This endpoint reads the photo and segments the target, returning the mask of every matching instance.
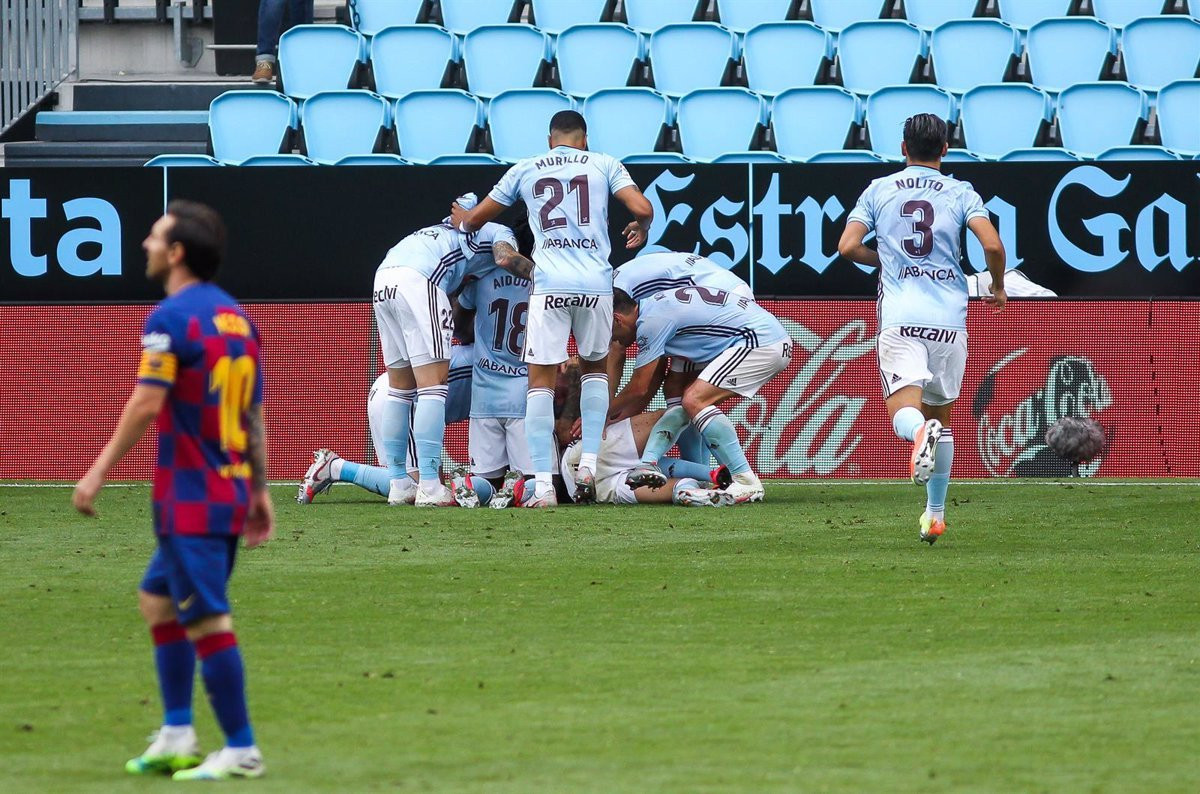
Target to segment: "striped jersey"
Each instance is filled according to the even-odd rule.
[[[637,324],[637,369],[652,363],[665,355],[678,356],[698,363],[711,361],[730,347],[758,347],[790,340],[789,335],[778,320],[754,301],[722,290],[714,290],[704,287],[686,287],[657,293],[641,303]]]
[[[749,286],[738,277],[711,260],[699,255],[677,252],[662,252],[639,256],[614,270],[614,287],[623,291],[639,302],[660,291],[689,286],[700,286],[732,292],[740,290],[749,295]]]
[[[491,245],[497,242],[506,242],[515,249],[517,245],[515,237],[509,228],[497,223],[487,223],[479,230],[467,236],[450,226],[447,221],[439,224],[419,229],[404,238],[389,250],[378,269],[405,267],[419,272],[448,294],[454,292],[467,276],[475,275],[495,266]]]

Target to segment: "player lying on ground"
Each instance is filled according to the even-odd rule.
[[[982,246],[991,280],[990,295],[983,298],[999,312],[1005,308],[1005,250],[981,198],[971,185],[942,174],[939,169],[947,147],[947,125],[942,119],[930,114],[916,114],[904,123],[902,148],[908,164],[903,171],[872,181],[850,214],[838,250],[847,259],[879,268],[880,289],[877,352],[883,393],[896,435],[913,443],[909,470],[914,483],[927,486],[927,504],[920,518],[920,539],[932,544],[945,530],[945,504],[954,452],[953,433],[948,425],[952,407],[959,394],[967,357],[966,323],[968,288],[960,263],[960,242],[964,225],[976,236]],[[862,244],[866,234],[877,231],[878,252]]]
[[[655,426],[653,434],[642,455],[642,465],[628,476],[629,487],[661,487],[667,479],[656,464],[690,421],[719,462],[728,468],[734,478],[727,490],[737,503],[763,501],[763,486],[750,467],[731,422],[716,406],[732,396],[753,397],[765,383],[788,366],[791,360],[792,340],[778,320],[753,301],[724,291],[695,286],[659,293],[640,304],[621,289],[614,292],[613,339],[624,346],[638,342],[636,366],[628,387],[632,393],[646,392],[663,356],[668,355],[704,363],[698,376],[683,393],[682,405],[669,408]]]

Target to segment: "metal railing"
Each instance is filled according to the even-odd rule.
[[[4,132],[28,109],[43,99],[63,81],[78,70],[78,0],[0,0],[0,133]]]

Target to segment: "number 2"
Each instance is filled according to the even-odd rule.
[[[725,306],[729,293],[723,290],[716,290],[698,286],[678,289],[675,294],[677,299],[682,303],[690,303],[693,291],[700,297],[701,301],[707,304],[717,306]]]
[[[236,358],[222,356],[215,363],[211,371],[209,389],[210,393],[218,393],[220,442],[222,450],[243,453],[247,448],[247,435],[242,419],[250,404],[255,384],[256,364],[252,357],[244,355]]]
[[[902,246],[908,255],[915,258],[922,258],[928,256],[933,248],[933,238],[932,227],[934,220],[934,209],[929,202],[922,200],[909,200],[902,205],[901,216],[912,219],[913,234],[902,239]]]
[[[588,190],[588,183],[586,175],[580,174],[565,182],[555,178],[547,177],[538,180],[534,186],[534,193],[539,197],[548,192],[549,196],[539,210],[541,228],[543,232],[566,226],[569,222],[565,216],[551,217],[551,215],[565,199],[567,192],[576,192],[578,206],[578,222],[581,227],[590,224],[590,196]]]

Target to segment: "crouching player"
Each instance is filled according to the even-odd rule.
[[[631,488],[664,486],[667,479],[656,463],[691,422],[719,462],[727,467],[734,478],[727,490],[735,503],[762,501],[765,490],[750,467],[732,423],[716,406],[736,394],[749,398],[791,362],[792,341],[780,322],[755,302],[728,292],[700,287],[688,287],[658,293],[641,305],[623,290],[614,290],[613,340],[627,346],[637,340],[638,354],[629,389],[634,392],[648,388],[663,355],[679,356],[698,363],[705,362],[697,378],[684,392],[681,405],[669,408],[657,422],[641,456],[641,466],[630,473],[626,481]]]

